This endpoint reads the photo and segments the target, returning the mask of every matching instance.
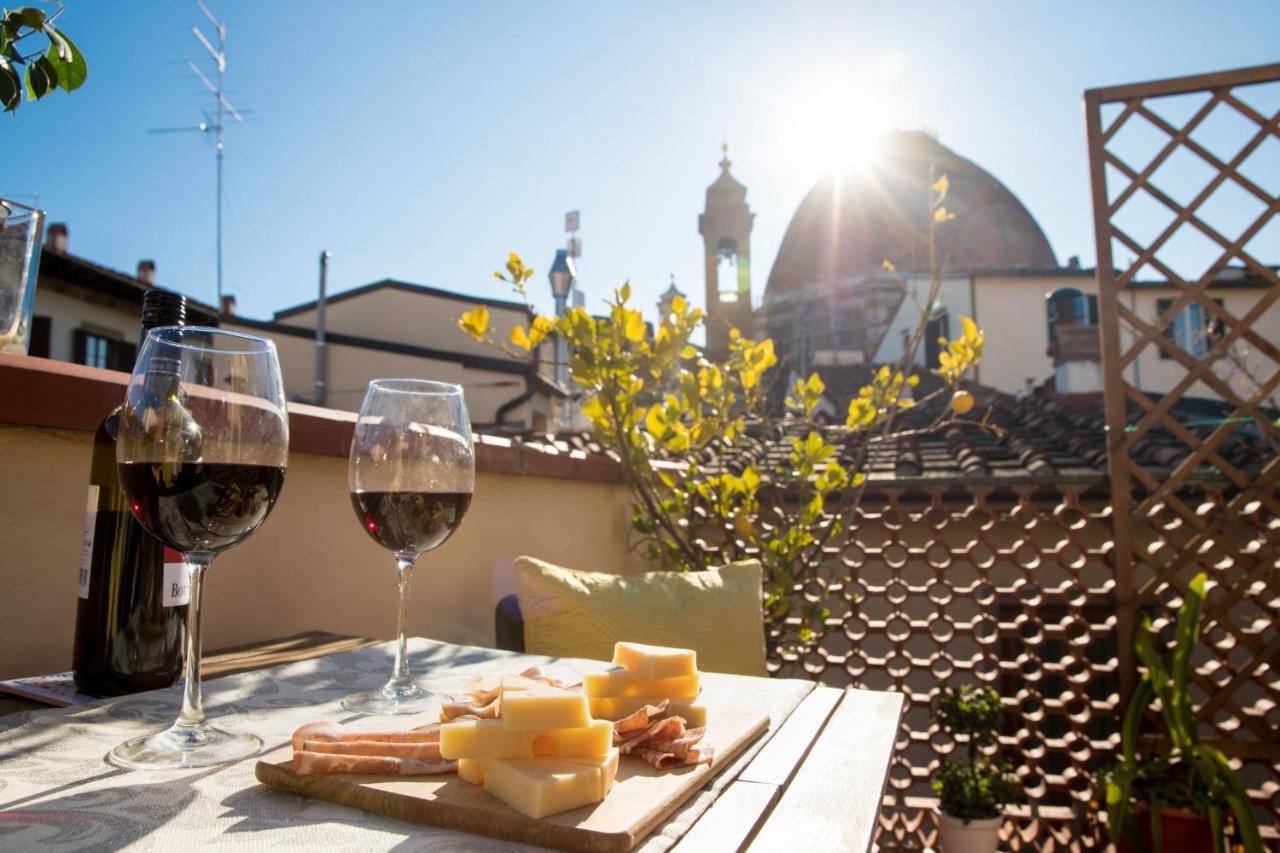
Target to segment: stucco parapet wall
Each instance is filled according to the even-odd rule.
[[[0,424],[83,430],[95,430],[103,416],[122,401],[129,377],[126,373],[34,357],[0,354]],[[560,443],[529,443],[500,436],[480,435],[476,437],[477,469],[482,472],[550,477],[595,482],[623,482],[619,463],[606,455],[585,452]],[[290,452],[345,456],[349,451],[356,413],[290,402]]]

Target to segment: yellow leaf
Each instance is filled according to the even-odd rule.
[[[648,410],[645,420],[646,429],[657,439],[661,439],[663,435],[667,432],[667,425],[666,420],[662,406],[655,404]]]
[[[972,319],[966,316],[960,316],[960,321],[962,325],[964,339],[972,339],[977,337],[978,331],[976,324]]]
[[[458,319],[458,327],[477,340],[481,340],[488,330],[489,316],[487,308],[483,306],[479,306],[471,311],[466,312]]]
[[[631,297],[631,288],[629,282],[626,282],[621,288],[619,292],[619,300],[622,304],[628,302]]]
[[[529,331],[529,339],[531,346],[536,346],[540,343],[556,328],[557,322],[557,318],[551,318],[540,315],[533,318]]]
[[[628,340],[635,342],[639,342],[645,339],[646,329],[642,314],[638,311],[628,311],[625,323],[625,334]],[[629,288],[625,284],[624,288]]]
[[[532,350],[533,343],[529,338],[524,326],[517,325],[512,327],[508,335],[509,341],[514,345],[526,351]]]
[[[670,308],[672,312],[678,316],[684,314],[688,307],[687,300],[682,296],[677,296],[673,298]]]
[[[598,423],[603,421],[604,417],[604,408],[598,396],[591,396],[581,407],[581,412],[592,421]]]
[[[945,197],[949,188],[949,181],[948,176],[944,174],[935,181],[932,185],[932,190],[937,194],[939,202]]]
[[[882,263],[882,268],[887,271],[891,273],[896,271],[895,265],[890,261],[886,259]]]
[[[691,345],[685,345],[681,352],[680,357],[685,360],[692,359],[698,354],[696,348]]]
[[[939,207],[934,211],[933,220],[936,223],[942,223],[948,219],[949,215],[946,207]]]
[[[807,389],[816,396],[822,395],[825,391],[826,386],[819,375],[815,371],[810,377],[807,382]]]

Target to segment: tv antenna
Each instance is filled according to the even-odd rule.
[[[229,117],[239,124],[244,122],[243,116],[228,99],[224,90],[224,80],[226,68],[226,25],[215,16],[202,0],[196,0],[196,5],[212,26],[216,37],[216,44],[205,35],[197,25],[192,27],[192,33],[213,59],[216,69],[216,83],[208,77],[194,61],[187,60],[185,64],[190,71],[205,87],[214,98],[215,104],[213,113],[201,110],[205,120],[195,126],[149,129],[148,133],[154,134],[188,132],[214,133],[216,161],[216,307],[221,311],[223,292],[223,175],[225,117]]]

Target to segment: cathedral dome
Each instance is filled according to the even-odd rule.
[[[930,175],[947,175],[950,187],[945,204],[957,217],[938,232],[938,249],[945,273],[982,269],[1050,268],[1058,265],[1048,239],[1028,210],[997,178],[922,132],[895,132],[884,137],[874,159],[860,169],[825,177],[809,191],[790,222],[773,265],[765,292],[766,305],[800,290],[835,287],[855,277],[878,270],[887,259],[904,271],[928,272],[929,267],[926,240]]]

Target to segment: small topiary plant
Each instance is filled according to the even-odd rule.
[[[1000,696],[989,686],[964,685],[958,689],[944,688],[934,701],[931,710],[932,719],[947,733],[966,746],[966,760],[962,762],[946,760],[931,786],[939,794],[943,813],[966,822],[998,818],[1007,804],[1023,801],[1022,784],[1003,766],[980,753],[982,749],[995,743],[1000,720]]]

